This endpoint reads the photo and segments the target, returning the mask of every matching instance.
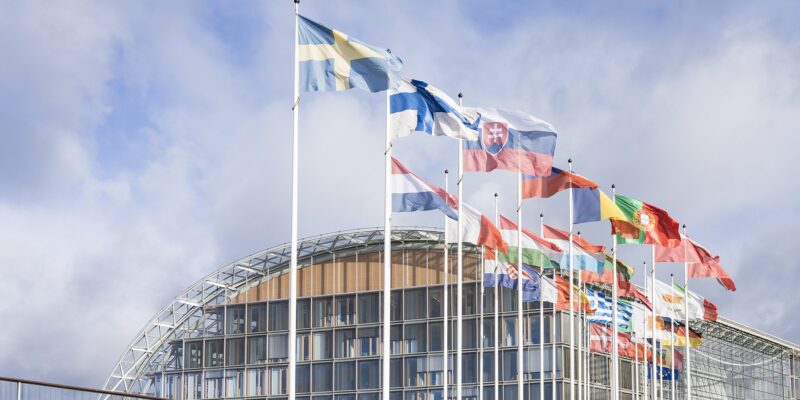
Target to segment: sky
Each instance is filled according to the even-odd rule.
[[[139,329],[178,293],[222,265],[289,240],[292,110],[293,11],[291,1],[185,2],[71,0],[67,2],[0,2],[0,279],[0,320],[6,325],[0,337],[0,375],[100,388]],[[798,237],[800,214],[797,151],[800,141],[800,10],[795,2],[690,2],[428,1],[380,2],[303,0],[301,14],[374,45],[389,48],[404,61],[404,75],[429,82],[453,96],[463,91],[465,105],[524,110],[555,125],[559,135],[555,159],[561,168],[572,157],[575,170],[602,185],[663,208],[687,227],[689,235],[718,255],[739,289],[728,293],[713,280],[692,280],[690,285],[719,306],[721,315],[800,344]],[[355,91],[303,94],[300,108],[299,236],[383,225],[383,155],[385,96]],[[428,182],[444,185],[444,170],[456,171],[457,141],[419,135],[396,141],[393,154]],[[501,213],[515,218],[515,174],[502,172],[465,174],[464,200],[491,215],[496,192]],[[566,192],[549,199],[524,202],[524,225],[535,227],[542,212],[548,224],[564,228],[569,220]],[[442,227],[441,213],[394,214],[394,224]],[[619,248],[620,259],[639,268],[649,257],[648,247],[627,245]],[[592,243],[610,245],[607,223],[578,227]],[[681,265],[658,264],[658,278],[683,280]],[[633,280],[641,283],[642,267]]]

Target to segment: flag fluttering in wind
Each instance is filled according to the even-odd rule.
[[[387,50],[367,44],[340,31],[328,28],[303,16],[298,16],[298,41],[297,45],[300,88],[304,91],[339,91],[354,88],[377,92],[395,87],[400,78],[399,73],[402,67],[402,61]]]
[[[585,292],[591,308],[594,312],[591,316],[587,317],[587,321],[607,325],[612,325],[613,300],[610,297],[599,291],[593,289],[587,288]],[[632,307],[629,302],[617,299],[617,317],[617,324],[619,331],[626,332],[631,331],[631,322]]]
[[[686,297],[686,292],[684,288],[677,284],[671,285],[655,279],[654,294],[652,299],[654,312],[659,316],[675,319],[683,321],[697,319],[701,320],[716,321],[718,315],[717,310],[717,306],[704,298],[690,291],[688,294],[688,316],[684,311],[684,297]]]
[[[574,304],[576,304],[576,311],[584,312],[588,315],[592,315],[594,311],[590,306],[590,302],[584,291],[580,290],[578,286],[570,283],[568,279],[558,275],[554,275],[554,281],[558,289],[558,299],[555,309],[565,311],[570,309],[570,285],[572,289],[572,295],[574,299]]]
[[[478,127],[479,135],[476,141],[465,141],[463,150],[464,160],[464,171],[487,172],[499,169],[520,172],[525,175],[540,176],[549,176],[551,172],[557,136],[554,128],[548,123],[524,112],[483,108],[469,108],[464,111],[479,113]]]
[[[458,217],[463,218],[462,223],[462,236],[463,242],[471,243],[475,245],[483,245],[489,248],[504,252],[508,252],[508,244],[504,241],[500,232],[494,224],[484,215],[475,209],[465,203],[462,203],[463,208],[458,210]],[[458,224],[456,220],[447,218],[446,227],[448,243],[457,243],[458,239]]]
[[[540,274],[528,266],[523,264],[521,272],[523,289],[522,298],[524,302],[541,301],[556,303],[558,299],[558,290],[554,282],[548,278]],[[518,284],[518,275],[520,271],[517,265],[507,262],[498,260],[496,256],[496,252],[492,250],[488,250],[485,254],[484,287],[494,287],[499,286],[517,290]]]
[[[424,181],[402,164],[399,160],[392,158],[392,174],[391,178],[392,196],[392,211],[397,212],[409,212],[435,210],[440,210],[451,219],[458,220],[458,215],[455,209],[455,199],[439,187],[428,183]]]
[[[589,352],[611,353],[612,349],[612,342],[613,332],[610,328],[601,324],[593,322],[589,324],[590,335],[589,344]],[[617,351],[618,355],[634,358],[634,354],[636,343],[633,342],[629,334],[622,332],[617,332],[618,343],[618,347]],[[644,352],[642,349],[639,353],[640,360]]]
[[[699,319],[710,321],[716,321],[718,317],[718,310],[717,306],[701,296],[691,291],[687,291],[682,285],[674,284],[675,291],[682,296],[687,295],[689,312],[684,320]]]
[[[679,224],[671,218],[666,211],[639,200],[616,194],[615,199],[616,204],[626,216],[627,221],[612,220],[613,231],[617,236],[617,243],[655,244],[667,247],[677,247],[680,243]]]
[[[609,219],[627,221],[627,217],[611,199],[603,192],[598,188],[580,188],[573,189],[574,207],[573,221],[575,224],[605,220]]]
[[[682,347],[686,345],[686,327],[684,323],[667,318],[657,317],[657,328],[667,332],[667,335],[660,340],[664,346],[671,346]],[[701,347],[703,340],[702,334],[690,328],[689,329],[689,347],[694,348]],[[674,341],[673,339],[671,329],[674,329]],[[674,327],[670,325],[674,323]]]
[[[681,237],[681,242],[678,247],[671,248],[671,247],[656,246],[656,262],[684,262],[688,264],[688,277],[693,278],[702,278],[711,277],[716,278],[719,283],[728,290],[735,291],[736,287],[732,279],[725,270],[719,263],[719,256],[714,256],[706,249],[682,234]]]
[[[541,177],[527,175],[523,175],[522,188],[522,197],[526,199],[529,198],[548,198],[561,191],[573,188],[598,188],[596,183],[580,175],[554,167],[550,175]]]
[[[446,136],[458,139],[477,140],[478,132],[475,124],[478,117],[476,113],[468,111],[462,112],[456,102],[440,90],[422,81],[406,79],[402,79],[397,87],[391,90],[390,98],[389,130],[392,138],[398,138],[407,136],[413,132],[419,132],[434,136]]]
[[[523,228],[521,241],[522,253],[522,263],[543,268],[555,268],[562,259],[563,249],[556,245],[539,237],[531,232]],[[502,260],[514,263],[518,263],[518,253],[517,249],[518,237],[518,226],[508,218],[500,215],[500,230],[504,240],[509,244],[509,251],[504,254],[499,254],[498,257]]]
[[[576,235],[573,238],[573,251],[572,258],[574,262],[573,269],[590,271],[596,274],[603,274],[605,263],[602,246],[594,246]],[[549,242],[557,246],[563,250],[563,255],[558,265],[563,269],[568,269],[570,266],[569,243],[569,233],[559,229],[544,225],[543,228],[544,238]]]

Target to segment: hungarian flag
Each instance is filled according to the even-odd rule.
[[[563,252],[561,248],[541,238],[529,231],[523,228],[521,242],[523,264],[531,265],[543,268],[555,268],[561,260]],[[508,218],[500,215],[500,230],[503,240],[508,244],[509,248],[508,252],[497,255],[499,260],[517,264],[519,243],[518,238],[518,226]]]
[[[728,290],[735,291],[736,289],[735,283],[725,270],[719,263],[719,256],[714,256],[706,249],[682,234],[680,246],[674,248],[668,247],[656,246],[656,262],[684,262],[688,264],[688,276],[691,278],[702,278],[709,277],[716,278],[719,283]]]
[[[596,183],[582,176],[553,167],[550,175],[542,177],[527,175],[523,175],[522,186],[522,197],[526,199],[529,198],[548,198],[561,191],[573,188],[598,188]]]
[[[501,252],[506,252],[508,249],[508,244],[504,241],[500,232],[494,224],[484,215],[475,209],[463,202],[463,209],[458,210],[458,216],[462,221],[462,236],[463,242],[471,243],[477,245],[484,245],[489,248],[496,249]],[[458,239],[458,222],[447,217],[446,228],[448,243],[457,243]]]
[[[617,243],[655,244],[666,247],[677,247],[680,243],[679,224],[671,218],[666,211],[636,199],[619,195],[615,195],[615,203],[625,215],[628,221],[612,220],[612,230],[617,236]]]

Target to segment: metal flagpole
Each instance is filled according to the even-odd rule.
[[[449,334],[448,336],[449,325],[449,250],[447,234],[447,229],[445,229],[444,260],[444,275],[443,298],[443,398],[444,400],[448,400],[448,388],[449,368],[448,370],[449,356],[448,350],[449,342]],[[448,170],[445,170],[445,192],[449,195]],[[445,215],[445,227],[447,224],[447,218]]]
[[[574,294],[572,290],[574,283],[574,279],[573,238],[573,192],[570,188],[569,193],[569,260],[570,304],[569,317],[570,315],[569,326],[570,331],[569,338],[569,359],[570,363],[569,368],[570,378],[569,382],[570,392],[570,400],[575,400],[575,382],[576,378],[575,373],[575,314],[574,310],[575,306]],[[569,172],[572,173],[572,158],[568,159]]]
[[[517,395],[517,399],[524,399],[524,369],[523,346],[524,339],[523,336],[523,278],[522,239],[522,171],[518,172],[517,187],[518,200],[517,205],[517,279],[518,299],[517,304],[518,308],[517,313],[517,365],[518,383],[517,387],[518,391]]]
[[[557,396],[556,383],[556,344],[558,335],[556,317],[557,317],[556,310],[556,304],[553,304],[552,313],[552,320],[551,325],[552,327],[551,344],[551,400],[556,400]],[[553,273],[553,280],[555,281],[556,272],[554,268]],[[569,286],[568,290],[570,293],[573,289]]]
[[[289,315],[288,322],[289,328],[288,347],[288,400],[295,400],[296,339],[297,331],[296,326],[297,304],[297,277],[298,223],[298,213],[297,209],[298,187],[299,121],[299,56],[298,52],[299,30],[299,6],[300,0],[295,0],[295,26],[294,49],[294,71],[293,104],[292,169],[291,197],[291,235],[289,281]]]
[[[652,362],[650,371],[651,371],[650,375],[652,380],[652,389],[651,394],[653,400],[657,400],[656,373],[656,333],[656,316],[655,305],[656,301],[655,296],[655,272],[656,266],[654,262],[650,271],[650,281],[651,279],[650,288],[651,298],[653,301],[654,308],[651,314],[651,355]]]
[[[674,318],[673,318],[670,325],[671,337],[670,335],[671,344],[670,348],[671,354],[671,375],[671,382],[670,396],[671,400],[675,400],[675,366],[674,362],[675,352],[675,345]],[[671,272],[670,276],[671,278],[671,286],[674,297],[674,276]]]
[[[653,288],[655,291],[655,275],[656,271],[655,250],[655,245],[651,245],[651,262],[653,266]],[[663,399],[663,380],[661,367],[658,367],[658,371],[657,378],[658,376],[659,389],[658,391],[660,399]],[[658,343],[658,354],[661,355],[663,350],[663,344],[660,340]],[[655,313],[654,315],[654,337],[655,335]],[[654,368],[655,371],[655,365]]]
[[[544,398],[544,307],[542,299],[540,297],[539,306],[539,398],[543,400]],[[544,238],[544,231],[543,214],[540,212],[540,235]],[[544,278],[544,268],[541,268],[541,274],[543,280]]]
[[[644,320],[642,321],[643,325],[642,327],[643,337],[642,339],[643,343],[643,348],[644,352],[643,357],[643,388],[644,400],[648,400],[649,394],[647,374],[647,359],[646,355],[647,341],[647,336],[646,329],[648,311],[647,307],[643,307],[644,311]],[[643,261],[643,268],[642,272],[643,278],[643,286],[645,289],[645,294],[649,293],[648,292],[647,287],[647,270],[646,261]]]
[[[479,350],[478,359],[479,363],[478,370],[478,400],[483,400],[483,366],[484,356],[483,352],[484,332],[484,304],[485,288],[484,284],[485,266],[485,246],[481,246],[481,259],[480,280],[480,289],[479,332],[480,332],[479,339]]]
[[[585,338],[587,345],[587,357],[585,367],[585,396],[586,400],[591,400],[590,374],[591,352],[589,351],[590,341],[590,332],[589,325],[587,322],[585,333]],[[586,313],[584,309],[584,320],[586,320]],[[586,288],[584,283],[584,292]]]
[[[457,400],[462,400],[463,342],[463,244],[463,218],[459,218],[458,223],[457,266],[457,288],[456,309],[457,313],[456,340],[456,347],[457,351],[456,360],[456,396]],[[462,210],[463,186],[463,139],[459,139],[458,168],[458,177],[457,181],[458,191],[458,205],[459,211]],[[462,100],[464,95],[460,91],[458,95],[459,103],[459,110],[463,110]]]
[[[639,375],[638,352],[638,343],[637,338],[635,332],[632,332],[631,335],[634,346],[635,351],[634,364],[634,395],[636,400],[640,399],[639,398],[639,384],[638,379]]]
[[[499,295],[500,287],[498,279],[498,274],[497,265],[496,263],[495,272],[494,303],[494,373],[493,371],[494,379],[494,393],[493,400],[499,400],[500,398],[499,384],[500,380],[499,351],[500,344],[499,331]],[[495,192],[495,225],[499,227],[498,194]]]
[[[688,264],[686,252],[688,247],[684,244],[684,313],[685,335],[685,362],[686,380],[685,378],[686,386],[686,400],[691,400],[692,396],[691,385],[691,362],[689,336],[689,325],[688,302],[689,293],[688,284]],[[684,223],[683,228],[684,238],[688,239],[686,236],[686,226]]]
[[[391,229],[392,202],[391,187],[391,168],[392,146],[389,124],[390,104],[390,91],[386,90],[386,117],[385,160],[385,195],[384,240],[383,293],[384,305],[383,322],[383,340],[382,369],[382,400],[389,400],[390,396],[390,355],[391,349],[390,345],[391,337],[390,325],[391,291],[391,244],[392,240]]]
[[[612,232],[612,241],[613,245],[612,250],[612,300],[612,352],[611,356],[612,360],[611,378],[612,400],[619,400],[619,384],[618,379],[619,375],[618,342],[618,311],[617,302],[618,294],[617,271],[617,247],[616,234]],[[615,203],[615,185],[612,184],[612,192],[613,200]]]

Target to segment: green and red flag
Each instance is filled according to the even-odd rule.
[[[615,195],[615,203],[625,215],[628,221],[612,220],[612,232],[616,234],[617,243],[624,244],[628,243],[641,244],[654,244],[666,247],[678,247],[681,241],[678,223],[664,210],[636,199],[625,196]]]

